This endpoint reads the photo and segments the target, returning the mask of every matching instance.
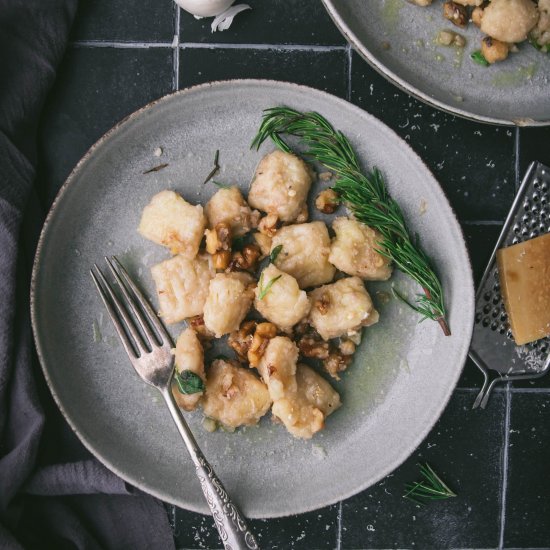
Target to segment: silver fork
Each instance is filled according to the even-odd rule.
[[[110,259],[105,257],[111,272],[119,286],[121,297],[117,296],[97,265],[90,272],[133,367],[142,379],[159,390],[167,404],[173,419],[193,461],[200,484],[210,509],[225,549],[230,550],[259,549],[258,545],[245,520],[236,506],[232,502],[223,485],[204,456],[172,395],[171,386],[174,369],[174,357],[171,352],[173,344],[170,336],[150,305],[115,256]]]

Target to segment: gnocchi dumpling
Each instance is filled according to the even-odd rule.
[[[286,393],[296,391],[296,367],[298,359],[298,347],[288,337],[278,336],[270,339],[268,344],[257,368],[264,381],[267,385],[270,395],[273,400],[281,399]]]
[[[296,371],[296,390],[288,393],[282,398],[274,402],[272,409],[273,415],[279,419],[293,436],[298,438],[309,439],[317,432],[324,427],[325,418],[341,406],[340,396],[323,377],[306,365],[299,364]]]
[[[233,272],[231,273],[219,273],[210,281],[208,293],[204,307],[204,321],[206,328],[218,338],[224,335],[237,330],[251,307],[254,297],[254,279],[250,274],[243,272]]]
[[[252,228],[256,227],[259,220],[259,212],[251,210],[237,187],[223,188],[216,192],[208,202],[205,207],[205,212],[208,222],[208,227],[211,229],[215,228],[218,223],[225,223],[231,227],[232,236],[241,236],[249,232]]]
[[[296,221],[300,215],[303,221],[307,219],[307,207],[306,202],[308,193],[313,180],[312,170],[304,161],[292,154],[277,150],[266,155],[259,163],[248,195],[248,202],[252,207],[277,216],[282,222],[289,222]]]
[[[226,426],[235,428],[240,426],[257,424],[260,419],[269,410],[271,402],[268,390],[264,383],[255,376],[252,371],[238,366],[235,361],[215,360],[208,370],[205,394],[202,403],[204,414]]]
[[[179,322],[186,318],[202,314],[208,294],[210,279],[215,276],[215,271],[212,267],[210,257],[204,253],[191,260],[181,255],[175,256],[151,267],[151,273],[156,286],[160,308],[160,316],[168,324]]]
[[[201,205],[192,205],[187,202],[179,195],[173,191],[164,190],[153,197],[148,205],[144,208],[138,230],[141,235],[154,242],[168,248],[172,254],[180,254],[190,259],[196,257],[206,226],[206,219]]]
[[[379,314],[375,309],[372,301],[361,279],[357,277],[348,277],[337,281],[332,284],[322,286],[311,291],[309,295],[312,303],[309,319],[310,323],[324,340],[355,333],[362,327],[371,325],[379,321]]]
[[[275,264],[279,269],[295,277],[301,289],[330,282],[334,277],[336,269],[328,260],[330,252],[330,239],[326,225],[320,221],[315,222],[286,226],[277,231],[272,240],[272,252],[278,245],[282,247],[276,259]]]
[[[196,333],[192,328],[188,327],[180,335],[177,340],[174,352],[175,360],[175,368],[178,373],[188,370],[199,376],[205,383],[204,355],[203,348]],[[196,408],[204,392],[199,392],[191,394],[184,394],[179,391],[177,383],[173,380],[172,387],[172,391],[177,404],[186,411],[191,411]]]
[[[500,41],[508,43],[513,43],[520,42],[526,39],[529,32],[537,24],[539,17],[536,4],[530,0],[492,0],[484,10],[481,20],[481,31],[490,36]]]
[[[389,259],[377,252],[381,247],[382,237],[379,232],[358,221],[338,216],[334,221],[332,227],[336,235],[332,242],[329,258],[330,262],[338,269],[349,275],[356,276],[366,280],[386,280],[390,278],[392,271]]]
[[[292,327],[308,315],[311,305],[306,292],[300,289],[295,278],[281,271],[275,265],[271,264],[263,270],[261,277],[262,288],[256,286],[255,295],[255,308],[264,318],[278,326],[282,331],[291,332]],[[260,298],[261,293],[271,284],[268,291]]]

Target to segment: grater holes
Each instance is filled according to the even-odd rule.
[[[513,241],[512,239],[512,244],[517,244],[521,241],[520,240],[518,237],[514,237]]]
[[[500,302],[500,297],[501,296],[497,295],[493,297],[492,304],[494,305],[498,305]]]
[[[482,326],[486,328],[487,327],[489,326],[490,322],[488,318],[483,318],[482,322]]]
[[[510,328],[509,327],[506,333],[506,335],[509,340],[513,340],[513,334]]]
[[[483,314],[485,314],[486,315],[490,313],[491,309],[491,308],[490,304],[486,304],[483,309]]]
[[[491,313],[491,315],[495,320],[499,315],[500,311],[499,308],[495,308]]]
[[[540,187],[541,191],[545,192],[549,189],[548,184],[546,181],[543,181],[540,185]]]
[[[534,192],[536,193],[533,193],[532,198],[533,202],[537,203],[539,201],[539,197],[538,193]]]
[[[475,324],[479,324],[481,321],[483,317],[482,313],[480,312],[476,312],[475,319]]]
[[[490,327],[492,331],[496,331],[499,327],[499,324],[495,321],[493,321],[490,325]]]
[[[521,232],[521,234],[524,238],[525,237],[528,235],[528,229],[525,227],[524,227]]]
[[[520,225],[516,223],[513,227],[513,232],[516,234],[520,232],[521,228],[521,226]]]
[[[540,183],[538,179],[534,179],[533,183],[533,187],[536,189],[538,189],[540,187]]]
[[[486,292],[483,297],[485,301],[490,301],[492,296],[492,293],[490,292]]]
[[[541,353],[542,354],[546,354],[548,351],[549,347],[547,343],[546,342],[541,345],[539,350]]]
[[[538,229],[534,229],[529,233],[529,237],[532,238],[536,237],[540,234],[539,233]]]

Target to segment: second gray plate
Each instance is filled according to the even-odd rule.
[[[323,0],[324,5],[341,32],[357,51],[377,70],[400,88],[433,106],[463,117],[491,123],[525,126],[550,124],[550,54],[541,54],[526,42],[519,45],[520,51],[512,55],[504,62],[488,67],[478,66],[469,57],[470,53],[480,48],[481,32],[471,23],[466,30],[458,29],[442,17],[442,2],[436,2],[423,9],[404,0]],[[443,29],[456,30],[468,39],[464,50],[440,46],[435,43],[438,32]]]
[[[350,138],[364,163],[378,166],[387,177],[390,188],[439,269],[446,294],[452,337],[444,337],[436,322],[418,323],[418,316],[396,300],[387,300],[390,282],[368,286],[381,312],[381,322],[367,331],[354,363],[335,386],[342,394],[343,407],[328,419],[326,428],[311,441],[298,441],[266,417],[258,428],[210,434],[203,429],[201,412],[186,415],[200,445],[229,491],[249,517],[273,517],[308,511],[344,499],[385,477],[411,454],[440,416],[454,388],[465,361],[473,325],[474,295],[470,265],[460,227],[439,185],[410,147],[379,121],[351,104],[322,92],[296,85],[263,81],[236,81],[199,86],[168,96],[135,113],[104,136],[84,157],[63,187],[49,215],[41,237],[33,278],[33,326],[41,363],[57,403],[79,437],[100,460],[126,480],[164,500],[194,511],[208,512],[192,465],[167,409],[155,390],[142,382],[134,372],[116,336],[90,278],[90,266],[115,253],[150,296],[154,293],[149,267],[168,256],[165,250],[143,239],[136,231],[142,210],[154,193],[167,188],[175,189],[191,202],[204,202],[218,189],[212,184],[201,184],[212,167],[214,152],[219,149],[222,168],[216,179],[246,189],[259,158],[273,147],[267,143],[259,153],[248,148],[260,124],[263,108],[279,105],[321,112]],[[419,291],[398,273],[391,280],[407,293]],[[170,164],[164,170],[144,175],[145,170],[161,163]],[[160,158],[153,155],[159,146],[164,152]],[[181,325],[170,328],[176,337]]]

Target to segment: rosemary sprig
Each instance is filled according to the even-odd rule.
[[[403,496],[421,505],[425,504],[425,501],[436,500],[441,500],[458,496],[441,480],[441,479],[427,463],[423,465],[418,464],[423,479],[418,482],[406,485],[406,492]]]
[[[143,172],[143,174],[147,174],[159,171],[165,168],[170,165],[167,163],[162,163],[162,164],[155,166]]]
[[[258,299],[261,300],[264,298],[271,288],[276,281],[282,277],[282,275],[279,275],[275,277],[268,281],[264,288],[263,285],[263,273],[262,273],[259,280],[258,285],[259,290]]]
[[[216,150],[215,156],[214,159],[214,166],[206,178],[203,183],[203,185],[207,183],[219,170],[220,168],[218,160],[219,160],[219,150]]]
[[[379,252],[393,261],[398,268],[408,275],[422,287],[425,295],[417,294],[413,304],[409,301],[404,301],[422,316],[439,322],[445,335],[451,335],[445,318],[446,314],[442,286],[432,266],[431,260],[418,244],[418,235],[413,239],[409,232],[402,212],[396,201],[389,195],[381,172],[377,169],[363,173],[359,161],[351,144],[342,132],[335,130],[323,116],[314,112],[303,113],[287,107],[277,107],[265,110],[262,123],[258,132],[251,145],[257,148],[269,137],[282,151],[293,152],[281,136],[285,134],[297,137],[305,148],[304,156],[320,163],[336,175],[337,180],[333,188],[348,206],[358,220],[378,230],[383,238]]]

